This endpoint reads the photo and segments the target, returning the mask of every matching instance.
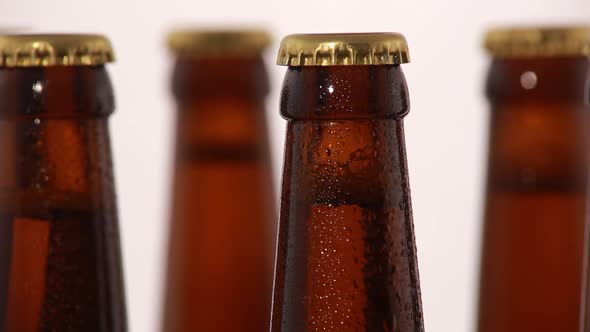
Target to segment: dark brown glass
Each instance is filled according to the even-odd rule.
[[[173,203],[164,324],[163,331],[170,332],[200,331],[211,332],[258,332],[267,330],[270,314],[275,225],[275,213],[265,112],[265,98],[268,92],[267,76],[261,56],[245,56],[178,58],[173,77],[173,90],[178,106]]]
[[[583,57],[494,59],[488,76],[487,93],[492,108],[491,113],[488,170],[481,273],[478,332],[514,331],[549,331],[576,332],[580,331],[584,257],[585,221],[590,199],[588,191],[590,116],[590,59]],[[533,72],[537,79],[536,85],[526,84],[526,76]]]
[[[80,331],[121,332],[126,330],[126,321],[119,237],[110,144],[108,130],[108,116],[114,111],[114,97],[109,77],[102,66],[0,69],[0,332]]]
[[[277,263],[271,332],[357,331],[391,331],[414,332],[424,330],[404,138],[403,118],[409,111],[408,91],[403,73],[398,65],[369,66],[289,67],[283,85],[280,113],[288,120]]]

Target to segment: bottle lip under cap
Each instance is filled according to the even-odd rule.
[[[106,36],[94,34],[0,34],[0,67],[37,67],[60,66],[95,66],[115,61],[115,55],[111,44]]]
[[[266,30],[258,28],[252,28],[248,29],[181,29],[173,31],[168,35],[168,46],[175,55],[180,56],[198,57],[201,56],[245,55],[258,54],[265,50],[272,42],[272,37]]]
[[[535,57],[585,56],[590,56],[590,25],[582,25],[578,26],[541,26],[496,28],[488,31],[485,37],[485,48],[492,56],[504,58]]]
[[[402,34],[389,32],[381,33],[347,33],[325,34],[296,34],[288,35],[282,39],[277,60],[277,65],[290,66],[332,66],[355,65],[396,65],[410,62],[409,51],[406,39]]]

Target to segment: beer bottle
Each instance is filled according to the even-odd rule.
[[[486,37],[487,48],[493,57],[487,80],[487,96],[491,105],[487,184],[483,232],[483,249],[481,266],[478,332],[514,331],[551,331],[580,332],[583,273],[585,220],[590,200],[587,188],[588,184],[590,141],[590,28],[578,27],[557,27],[553,28],[513,28],[493,30]]]
[[[281,114],[287,121],[287,130],[273,308],[271,332],[362,331],[390,331],[413,332],[424,330],[403,128],[403,118],[409,111],[408,89],[400,65],[409,62],[407,43],[402,35],[394,33],[371,33],[367,34],[325,34],[289,35],[282,40],[277,64],[288,66],[281,95]]]
[[[185,30],[172,33],[169,39],[170,46],[176,57],[173,79],[173,91],[177,104],[176,151],[174,173],[172,215],[163,330],[167,332],[201,331],[212,332],[260,332],[268,329],[272,288],[272,271],[274,248],[274,206],[269,149],[265,116],[265,98],[270,88],[261,53],[271,41],[266,32],[253,30]]]
[[[93,35],[1,35],[0,43],[0,331],[12,332],[65,331],[126,332],[126,321],[119,238],[108,124],[108,118],[114,109],[113,89],[104,65],[114,59],[110,43],[105,37]]]

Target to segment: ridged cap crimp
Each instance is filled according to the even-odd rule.
[[[353,65],[393,65],[406,63],[410,61],[407,42],[404,36],[398,33],[357,33],[353,34],[295,34],[286,36],[281,42],[277,64],[287,66],[330,66]]]
[[[88,66],[101,65],[115,60],[114,52],[110,41],[104,36],[100,35],[78,34],[24,34],[22,35],[0,35],[0,67],[36,67],[59,66]]]
[[[491,55],[504,58],[515,57],[547,57],[570,56],[590,56],[590,26],[564,26],[562,27],[529,27],[493,29],[488,32],[485,39],[485,47]]]

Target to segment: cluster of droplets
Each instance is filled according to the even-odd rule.
[[[48,166],[43,158],[45,147],[45,143],[43,135],[44,127],[40,118],[35,118],[26,123],[24,123],[23,140],[30,148],[25,149],[26,153],[18,156],[22,170],[32,169],[34,173],[29,175],[29,187],[35,191],[41,191],[45,189],[50,179]]]
[[[324,83],[318,86],[318,106],[314,112],[318,114],[351,112],[353,110],[350,108],[352,89],[350,82],[348,80],[335,78],[330,76]]]
[[[369,133],[362,133],[369,128],[360,129],[348,121],[335,121],[316,125],[315,132],[319,142],[314,148],[315,153],[311,169],[314,179],[312,183],[316,202],[338,204],[359,203],[368,199],[369,193],[378,189],[371,185],[378,173],[380,161],[378,149],[374,142],[378,140],[373,128],[373,136],[370,140],[354,142],[357,136]]]
[[[309,259],[306,263],[306,291],[301,300],[305,302],[307,331],[395,331],[399,328],[412,330],[411,316],[420,316],[419,295],[406,293],[407,289],[417,287],[415,254],[411,215],[406,213],[409,206],[405,159],[400,148],[401,140],[394,119],[377,119],[373,120],[339,121],[319,121],[312,124],[297,124],[302,132],[312,132],[313,141],[305,141],[302,151],[314,153],[305,157],[304,164],[309,166],[303,176],[307,179],[311,176],[310,186],[312,206],[308,221],[308,238]],[[327,99],[331,90],[325,90]]]
[[[319,138],[325,133],[328,136],[337,138],[325,146],[317,149],[317,154],[314,158],[313,169],[314,179],[313,184],[316,195],[316,201],[329,202],[335,203],[345,194],[340,183],[341,178],[343,178],[347,172],[347,164],[338,162],[335,160],[343,153],[342,130],[334,130],[334,123],[330,123],[317,128],[316,129]]]
[[[308,331],[360,331],[364,323],[364,312],[366,300],[363,289],[364,285],[362,271],[364,262],[362,240],[362,220],[359,220],[358,206],[314,205],[311,217],[310,238],[310,256],[308,282],[312,288],[308,314]]]

